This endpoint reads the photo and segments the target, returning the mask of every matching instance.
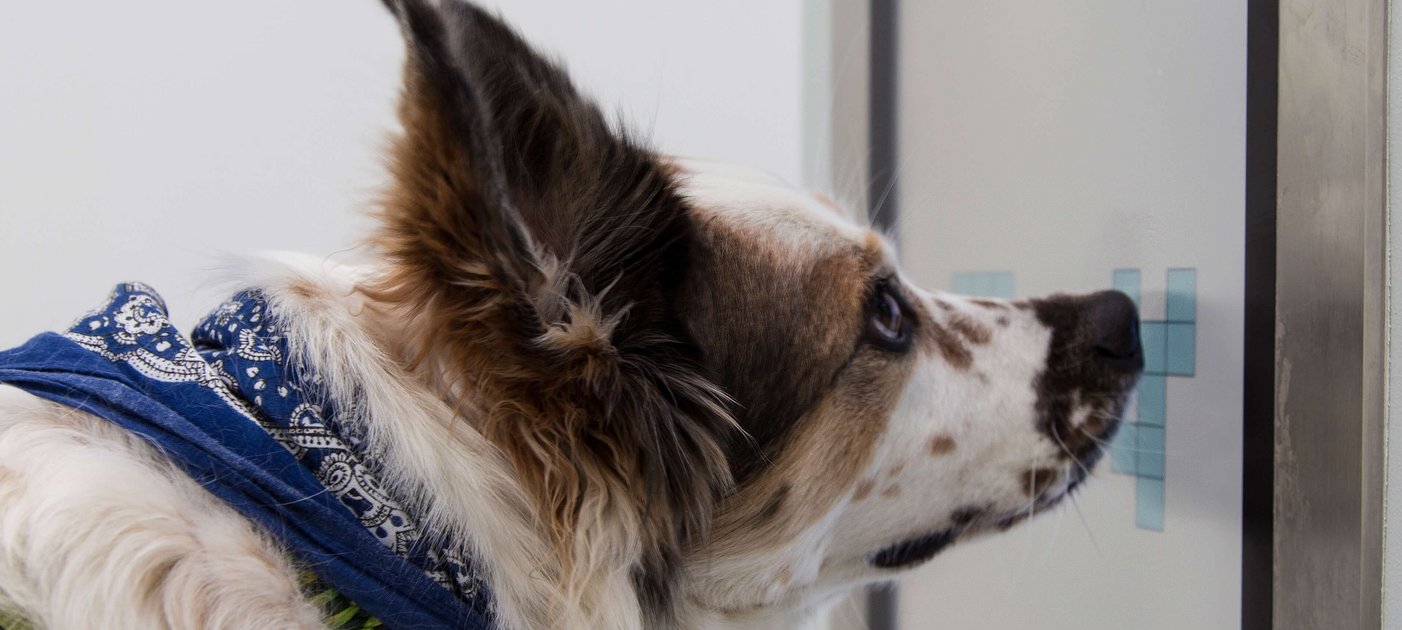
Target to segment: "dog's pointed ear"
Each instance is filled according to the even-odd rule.
[[[654,281],[655,259],[677,244],[686,214],[665,167],[649,152],[613,130],[596,106],[579,94],[562,71],[532,51],[510,28],[472,4],[450,0],[385,0],[399,20],[408,42],[405,88],[400,114],[405,132],[395,151],[396,197],[391,199],[390,230],[415,251],[402,251],[450,276],[467,257],[476,256],[507,289],[538,297],[544,292],[579,291],[600,300],[605,311],[616,311],[632,298],[630,288]],[[543,332],[567,314],[540,301]]]
[[[719,440],[733,428],[721,393],[700,374],[698,352],[686,339],[671,296],[691,247],[691,220],[666,164],[613,128],[594,105],[578,93],[562,71],[534,52],[506,26],[472,5],[451,0],[386,0],[409,42],[400,115],[404,130],[392,149],[393,180],[379,241],[390,267],[378,292],[405,317],[417,359],[430,362],[429,375],[452,380],[444,391],[473,393],[465,405],[484,412],[478,426],[512,458],[524,483],[540,497],[556,544],[589,539],[579,514],[622,515],[630,504],[645,535],[641,583],[666,584],[677,567],[683,541],[702,534],[716,496],[730,482]]]

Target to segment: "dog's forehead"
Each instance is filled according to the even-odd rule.
[[[690,201],[694,212],[703,222],[720,224],[730,232],[755,239],[756,243],[785,250],[789,253],[821,255],[831,250],[853,246],[868,247],[874,236],[867,227],[851,220],[839,206],[826,198],[796,189],[778,178],[761,170],[733,164],[676,158],[673,163],[681,193]]]

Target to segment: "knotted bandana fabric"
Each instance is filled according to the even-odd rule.
[[[492,628],[489,594],[457,544],[427,538],[414,517],[377,481],[375,467],[363,450],[362,437],[337,422],[335,411],[319,394],[320,378],[290,356],[288,340],[259,291],[240,292],[204,319],[188,341],[171,323],[164,303],[151,287],[132,282],[117,287],[106,305],[81,318],[66,333],[43,333],[18,348],[0,352],[0,381],[115,423],[154,444],[199,483],[285,544],[299,564],[391,628],[446,628],[480,630]]]

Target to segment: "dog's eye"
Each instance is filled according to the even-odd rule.
[[[883,282],[876,287],[868,305],[868,315],[867,334],[872,342],[889,350],[898,351],[904,350],[909,346],[910,336],[910,325],[902,302],[887,283]]]

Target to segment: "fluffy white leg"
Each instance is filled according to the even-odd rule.
[[[14,388],[0,385],[0,608],[16,611],[44,628],[195,629],[322,628],[320,612],[300,595],[296,572],[279,549],[237,513],[194,483],[147,445],[106,421],[40,400]]]

